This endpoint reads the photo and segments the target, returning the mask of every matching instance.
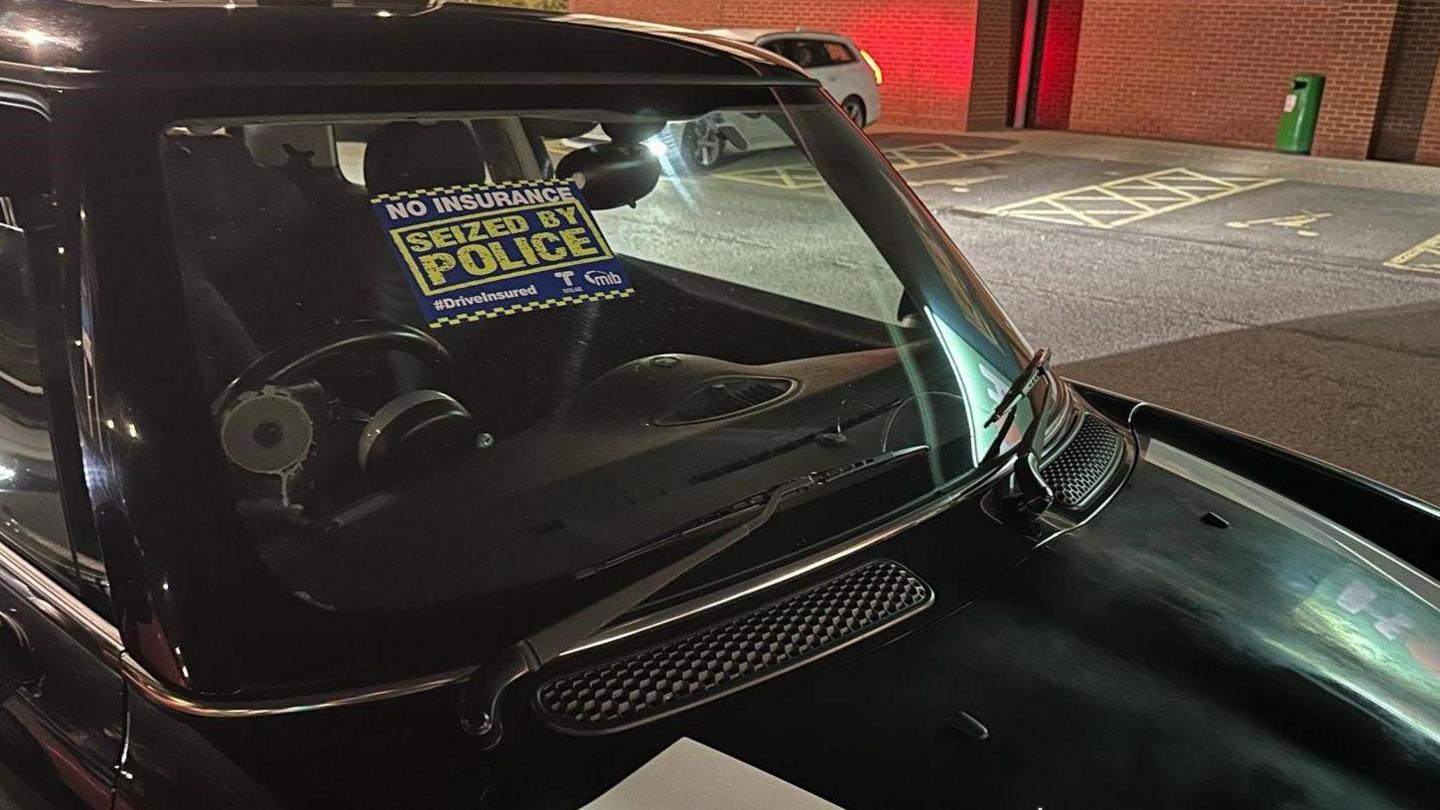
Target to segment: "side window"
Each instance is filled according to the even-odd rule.
[[[87,579],[93,586],[103,583],[103,569],[95,556],[77,555],[69,541],[51,435],[50,404],[41,371],[34,279],[30,270],[30,254],[37,240],[52,238],[53,219],[49,169],[49,124],[37,112],[0,104],[0,142],[7,144],[0,157],[0,540],[76,592]]]
[[[850,63],[856,61],[856,57],[852,50],[845,44],[831,41],[823,42],[825,52],[827,57],[831,63],[836,65]]]
[[[788,59],[791,59],[791,50],[790,46],[791,40],[785,39],[769,40],[760,47],[778,54]]]
[[[801,68],[809,69],[827,66],[832,63],[825,47],[826,43],[814,40],[793,38],[772,41],[763,46],[795,62]]]

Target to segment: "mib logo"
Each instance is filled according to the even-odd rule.
[[[589,283],[596,286],[620,286],[624,284],[624,278],[615,272],[595,271],[587,271],[584,275],[585,280]]]

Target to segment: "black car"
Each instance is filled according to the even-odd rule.
[[[1368,479],[1176,413],[1055,377],[897,174],[816,84],[758,50],[694,33],[582,16],[403,2],[345,4],[5,0],[0,6],[0,804],[21,807],[210,808],[237,807],[1312,807],[1433,806],[1440,789],[1440,511]],[[691,173],[676,138],[686,124],[721,110],[780,121],[805,182],[758,184],[751,173]]]

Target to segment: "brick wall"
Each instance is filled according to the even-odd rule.
[[[1032,123],[1036,128],[1063,129],[1069,125],[1072,94],[1084,5],[1084,0],[1048,0],[1043,27],[1043,44],[1039,56],[1039,72]]]
[[[1076,130],[1257,146],[1272,144],[1291,73],[1318,72],[1328,77],[1314,148],[1315,154],[1364,159],[1368,154],[1397,0],[1208,0],[1204,3],[1175,0],[1086,0],[1070,112],[1070,127]]]
[[[1014,52],[1018,38],[1017,7],[1023,14],[1023,0],[893,0],[887,4],[870,0],[798,0],[786,3],[757,0],[571,0],[571,11],[648,20],[693,27],[802,27],[848,34],[881,64],[885,80],[882,86],[882,119],[888,123],[952,130],[1003,125],[1013,92]],[[977,56],[977,24],[986,30],[985,43]]]

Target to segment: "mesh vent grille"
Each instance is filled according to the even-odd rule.
[[[819,657],[928,605],[932,597],[929,587],[903,567],[891,561],[877,560],[756,611],[633,655],[553,680],[540,686],[536,698],[542,717],[561,730],[584,734],[613,731],[691,707],[745,687]]]
[[[1054,490],[1057,505],[1069,509],[1081,508],[1095,494],[1119,464],[1122,457],[1122,445],[1119,435],[1102,420],[1085,413],[1077,433],[1061,452],[1042,467],[1045,479]]]

